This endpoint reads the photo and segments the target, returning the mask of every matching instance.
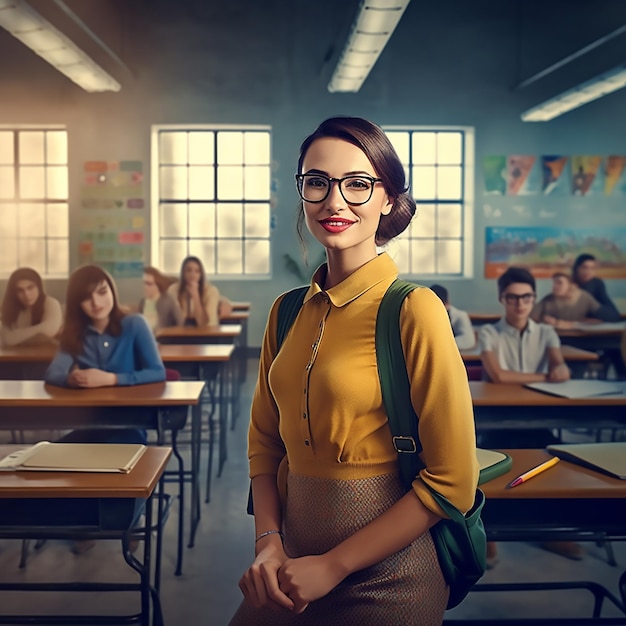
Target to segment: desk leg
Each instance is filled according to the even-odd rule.
[[[199,480],[200,462],[201,432],[201,422],[202,404],[200,403],[192,407],[191,460],[191,512],[189,548],[193,547],[195,542],[195,535],[200,519],[200,484]]]
[[[220,426],[219,439],[219,450],[218,469],[217,476],[220,477],[222,473],[223,467],[227,459],[227,440],[228,418],[228,411],[226,407],[229,403],[234,408],[234,394],[235,390],[234,385],[234,380],[237,375],[234,364],[229,363],[226,375],[221,376],[219,388],[219,422]]]
[[[214,438],[215,434],[214,429],[215,424],[214,419],[216,409],[220,411],[220,416],[222,411],[221,398],[224,376],[224,367],[223,365],[218,368],[216,376],[207,384],[207,388],[210,398],[210,409],[208,415],[208,450],[207,481],[205,500],[207,504],[210,500],[211,484],[214,452]],[[219,403],[216,398],[216,386],[218,386],[220,397]]]

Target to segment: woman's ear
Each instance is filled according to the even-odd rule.
[[[394,200],[391,197],[387,196],[386,198],[386,202],[383,206],[381,211],[381,215],[389,215],[391,212],[394,204]]]

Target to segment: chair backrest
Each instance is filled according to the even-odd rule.
[[[169,381],[177,381],[181,380],[181,375],[177,370],[170,368],[166,368],[166,380]]]
[[[466,365],[466,368],[468,376],[468,380],[473,381],[481,381],[483,378],[483,370],[482,365]]]

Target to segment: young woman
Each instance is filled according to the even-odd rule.
[[[582,253],[575,260],[572,269],[572,274],[574,282],[580,287],[589,293],[599,302],[601,306],[593,315],[602,321],[613,322],[620,321],[620,314],[617,308],[609,296],[604,281],[596,275],[597,271],[597,260],[592,254]]]
[[[144,292],[144,297],[140,300],[138,310],[144,317],[153,331],[167,327],[183,325],[184,319],[183,312],[174,298],[167,292],[170,282],[159,270],[148,265],[144,270],[143,278]]]
[[[419,418],[423,468],[407,494],[398,477],[398,462],[387,421],[378,380],[375,349],[375,323],[380,300],[399,272],[389,256],[376,250],[405,229],[415,213],[415,203],[406,192],[403,166],[381,128],[360,118],[333,118],[324,122],[302,143],[296,179],[301,200],[299,220],[326,249],[326,261],[314,274],[303,305],[279,352],[276,343],[277,308],[282,296],[272,306],[263,342],[257,386],[253,399],[249,435],[249,457],[255,517],[255,559],[239,582],[244,598],[230,625],[322,624],[435,625],[442,623],[449,593],[441,571],[429,529],[443,516],[425,484],[432,486],[464,512],[473,504],[478,475],[472,405],[466,374],[444,306],[432,290],[416,288],[403,303],[400,324],[413,405]]]
[[[120,385],[131,385],[165,381],[165,371],[154,337],[145,319],[139,314],[125,314],[119,307],[116,288],[112,278],[107,272],[98,266],[88,265],[75,270],[70,277],[67,289],[65,321],[60,340],[60,349],[45,373],[45,382],[59,386],[78,387],[98,387]]]
[[[219,305],[220,297],[219,290],[206,280],[204,268],[200,259],[194,256],[187,256],[181,266],[180,279],[169,287],[168,292],[176,301],[182,310],[184,318],[184,324],[201,327],[219,324]]]
[[[12,346],[38,343],[51,341],[58,335],[62,324],[62,309],[58,300],[46,295],[40,275],[33,269],[25,267],[16,270],[10,275],[2,305],[2,324],[0,328],[0,338],[4,346]]]

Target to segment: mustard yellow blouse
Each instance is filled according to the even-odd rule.
[[[267,474],[282,474],[287,462],[290,471],[309,476],[349,480],[381,475],[397,471],[397,455],[392,443],[378,378],[375,350],[375,326],[378,307],[387,288],[397,276],[397,268],[389,256],[384,252],[328,291],[322,290],[327,266],[322,265],[313,277],[302,308],[277,356],[276,330],[278,297],[271,309],[262,346],[258,379],[252,403],[249,436],[250,477]],[[408,296],[401,311],[401,335],[411,387],[412,402],[419,419],[419,434],[423,449],[420,455],[425,467],[413,483],[413,488],[424,505],[438,514],[443,514],[425,486],[425,481],[464,512],[471,508],[478,476],[473,411],[466,371],[455,342],[447,314],[439,298],[428,289],[419,287]]]

